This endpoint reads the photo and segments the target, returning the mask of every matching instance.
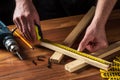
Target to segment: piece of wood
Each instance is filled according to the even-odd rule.
[[[47,42],[46,41],[42,41],[40,43],[41,46],[46,47],[46,48],[63,53],[64,55],[66,55],[75,59],[77,59],[80,60],[83,59],[88,64],[95,66],[95,67],[101,68],[101,69],[108,70],[109,69],[111,65],[110,65],[112,63],[105,61],[104,62],[102,61],[103,63],[98,62],[96,59],[94,60],[87,57],[85,57],[81,55],[76,54],[68,50],[62,49],[63,48],[53,45],[53,43]],[[84,54],[86,54],[86,53],[80,52]],[[102,64],[107,62],[107,64]],[[55,43],[54,43],[55,44]],[[56,44],[57,45],[57,44]],[[90,56],[90,55],[89,55]],[[92,56],[91,56],[92,57]],[[100,59],[100,58],[99,59]],[[102,60],[102,59],[101,59]],[[96,60],[96,61],[95,60]]]
[[[85,61],[81,59],[82,60],[75,60],[66,64],[65,66],[65,70],[70,71],[68,72],[73,72],[79,69],[84,67],[87,63],[85,63]]]
[[[90,54],[96,56],[100,58],[104,58],[111,55],[120,50],[120,41],[119,41],[115,43],[110,45],[110,46],[106,48],[93,53]],[[82,60],[76,60],[74,61],[73,61],[69,63],[68,62],[65,66],[65,69],[70,72],[74,72],[75,71],[83,68],[89,64],[84,63],[86,62]]]
[[[97,52],[91,53],[91,55],[98,56],[100,58],[104,58],[115,53],[116,52],[120,50],[120,41],[115,42],[114,44],[112,44],[107,48],[101,50]]]
[[[32,46],[36,49],[33,50],[29,48],[18,38],[14,38],[18,40],[17,42],[20,43],[20,52],[22,56],[25,60],[22,61],[18,59],[19,58],[15,56],[9,52],[2,48],[0,48],[0,80],[91,80],[103,80],[100,75],[99,69],[91,66],[88,67],[90,68],[85,68],[79,71],[72,73],[69,72],[64,69],[64,65],[69,62],[74,60],[68,57],[65,57],[63,62],[60,64],[52,64],[52,68],[50,69],[46,66],[48,65],[47,63],[48,59],[53,53],[53,51],[47,49],[42,47]],[[75,15],[77,16],[72,16],[68,17],[60,18],[53,19],[41,21],[41,25],[44,37],[46,39],[61,43],[64,41],[67,36],[77,24],[83,16],[84,15]],[[114,42],[120,40],[120,11],[116,12],[111,14],[113,15],[111,16],[110,17],[107,24],[106,25],[106,29],[107,37],[109,42]],[[45,56],[45,57],[44,61],[39,61],[37,60],[37,56],[41,56],[39,55]],[[32,59],[33,61],[34,59],[37,64],[37,66],[32,63]],[[15,25],[13,25],[8,27],[11,28],[11,29],[15,27]],[[74,45],[80,44],[79,43],[79,41],[77,38],[78,42],[74,43]],[[113,55],[113,56],[120,53],[120,51],[119,51],[114,54]],[[21,33],[20,35],[22,35]]]
[[[89,26],[88,25],[91,21],[94,15],[95,11],[95,7],[93,6],[81,20],[74,29],[73,31],[72,29],[72,31],[63,42],[64,43],[69,46],[71,46],[74,42],[75,40],[79,35],[85,28],[85,27]]]
[[[51,57],[50,56],[50,61],[53,63],[59,63],[62,59],[64,56],[65,55],[59,52],[55,51]]]
[[[91,8],[86,14],[80,21],[77,25],[72,31],[66,38],[63,42],[63,44],[67,45],[67,46],[71,47],[74,42],[78,36],[85,28],[85,26],[86,28],[88,24],[89,24],[93,17],[95,11],[95,7],[94,6],[92,7]],[[64,56],[63,54],[58,52],[54,52],[52,56],[50,58],[51,62],[58,63],[61,61]]]

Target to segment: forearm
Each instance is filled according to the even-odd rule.
[[[101,26],[99,27],[104,27],[109,16],[114,6],[117,1],[118,0],[98,0],[97,7],[96,8],[95,15],[92,22],[94,22],[99,25]]]
[[[17,6],[18,5],[20,4],[20,5],[25,3],[26,4],[32,3],[32,0],[15,0]]]

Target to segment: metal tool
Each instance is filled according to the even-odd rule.
[[[13,53],[17,55],[22,61],[23,59],[19,53],[18,54],[19,49],[18,45],[14,38],[12,33],[2,21],[0,21],[0,43],[1,41],[0,45],[3,45],[8,51]]]

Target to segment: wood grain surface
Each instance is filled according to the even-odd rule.
[[[65,56],[65,57],[60,64],[52,64],[52,67],[50,68],[47,67],[48,63],[48,58],[52,55],[54,51],[44,48],[36,44],[36,45],[31,44],[34,46],[34,50],[33,50],[28,47],[17,37],[15,37],[20,47],[20,54],[23,56],[24,60],[22,61],[18,59],[18,57],[7,51],[3,48],[0,48],[0,80],[90,80],[88,79],[95,80],[105,80],[100,77],[99,69],[91,66],[86,67],[86,68],[73,73],[70,73],[66,71],[65,72],[64,65],[67,63],[73,60],[74,59]],[[47,20],[39,22],[41,23],[41,25],[42,29],[44,38],[60,43],[62,42],[71,31],[73,29],[83,16],[84,15],[78,15],[76,16],[66,17],[62,18]],[[117,11],[113,11],[106,25],[106,30],[107,36],[109,43],[112,43],[117,41],[120,40],[120,10],[115,10]],[[81,34],[76,42],[75,42],[73,46],[74,48],[78,46],[78,44],[82,37],[81,37],[82,35]],[[38,60],[37,57],[40,56],[38,57],[43,56],[42,59],[43,60]],[[12,25],[8,27],[11,29],[16,26]],[[33,59],[34,61],[36,64],[33,63]],[[118,51],[115,55],[119,53]],[[84,35],[84,32],[83,33]]]

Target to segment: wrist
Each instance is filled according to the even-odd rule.
[[[92,27],[96,27],[98,29],[105,29],[106,20],[102,18],[93,18],[92,22],[90,23],[95,26]]]

